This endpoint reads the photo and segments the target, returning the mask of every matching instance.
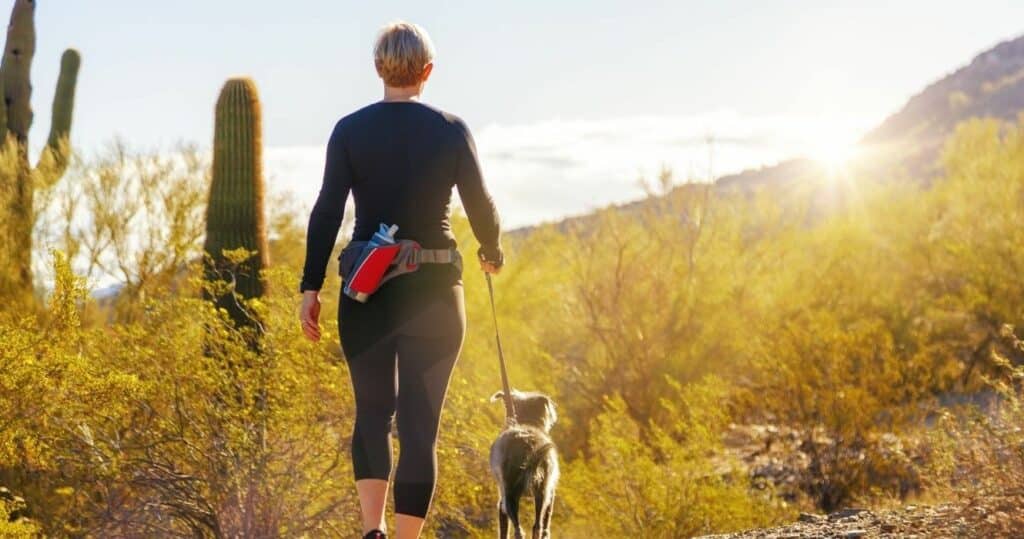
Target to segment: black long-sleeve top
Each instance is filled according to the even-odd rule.
[[[373,103],[337,121],[328,143],[323,183],[308,223],[306,257],[300,290],[319,290],[323,284],[327,264],[336,241],[348,195],[352,193],[355,203],[355,222],[353,240],[369,240],[380,224],[398,225],[397,238],[415,240],[428,249],[457,247],[450,225],[450,200],[453,186],[457,188],[473,232],[481,246],[481,255],[494,262],[501,259],[499,216],[482,177],[473,139],[467,127],[460,118],[419,102],[397,101]]]

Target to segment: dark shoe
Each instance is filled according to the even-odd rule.
[[[376,530],[372,530],[365,535],[364,535],[363,539],[388,539],[385,533],[379,530],[375,529]]]

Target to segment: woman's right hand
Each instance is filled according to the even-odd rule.
[[[481,268],[486,273],[496,275],[500,272],[504,264],[504,254],[500,247],[489,249],[481,247],[477,253]]]
[[[307,338],[314,342],[318,342],[320,338],[321,334],[319,323],[319,317],[321,304],[319,297],[319,291],[311,290],[307,290],[303,292],[303,297],[299,315],[303,332]]]

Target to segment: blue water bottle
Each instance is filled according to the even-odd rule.
[[[373,235],[366,248],[368,249],[382,245],[394,244],[396,242],[394,235],[397,231],[399,227],[396,224],[389,227],[383,223],[381,223],[377,232]]]

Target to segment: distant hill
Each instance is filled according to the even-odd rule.
[[[977,56],[967,65],[931,84],[909,99],[901,109],[865,135],[859,144],[862,157],[852,164],[859,172],[882,173],[889,177],[912,177],[927,180],[939,172],[938,162],[944,142],[958,123],[973,117],[992,117],[1014,121],[1024,109],[1024,36],[1001,43]],[[726,190],[745,189],[813,179],[828,172],[823,165],[809,159],[791,159],[775,165],[724,176],[716,180],[716,186]],[[560,228],[583,225],[592,217],[588,214],[568,218],[557,224]],[[616,206],[626,212],[642,209],[646,201],[642,200]],[[528,227],[515,232],[525,232],[533,227]]]
[[[913,142],[921,148],[921,152],[934,152],[959,122],[972,117],[995,117],[1014,121],[1024,106],[1024,36],[1004,42],[976,56],[971,63],[942,78],[911,98],[900,111],[886,119],[882,124],[864,137],[863,143],[869,145]]]
[[[1024,36],[1001,43],[977,56],[967,65],[931,84],[909,99],[903,107],[865,135],[859,144],[864,157],[854,164],[863,170],[892,172],[896,169],[924,180],[938,172],[938,162],[944,142],[959,123],[973,117],[992,117],[1014,121],[1024,109]],[[742,187],[798,179],[823,172],[822,166],[808,160],[789,160],[774,166],[723,177],[716,182],[723,187]]]

